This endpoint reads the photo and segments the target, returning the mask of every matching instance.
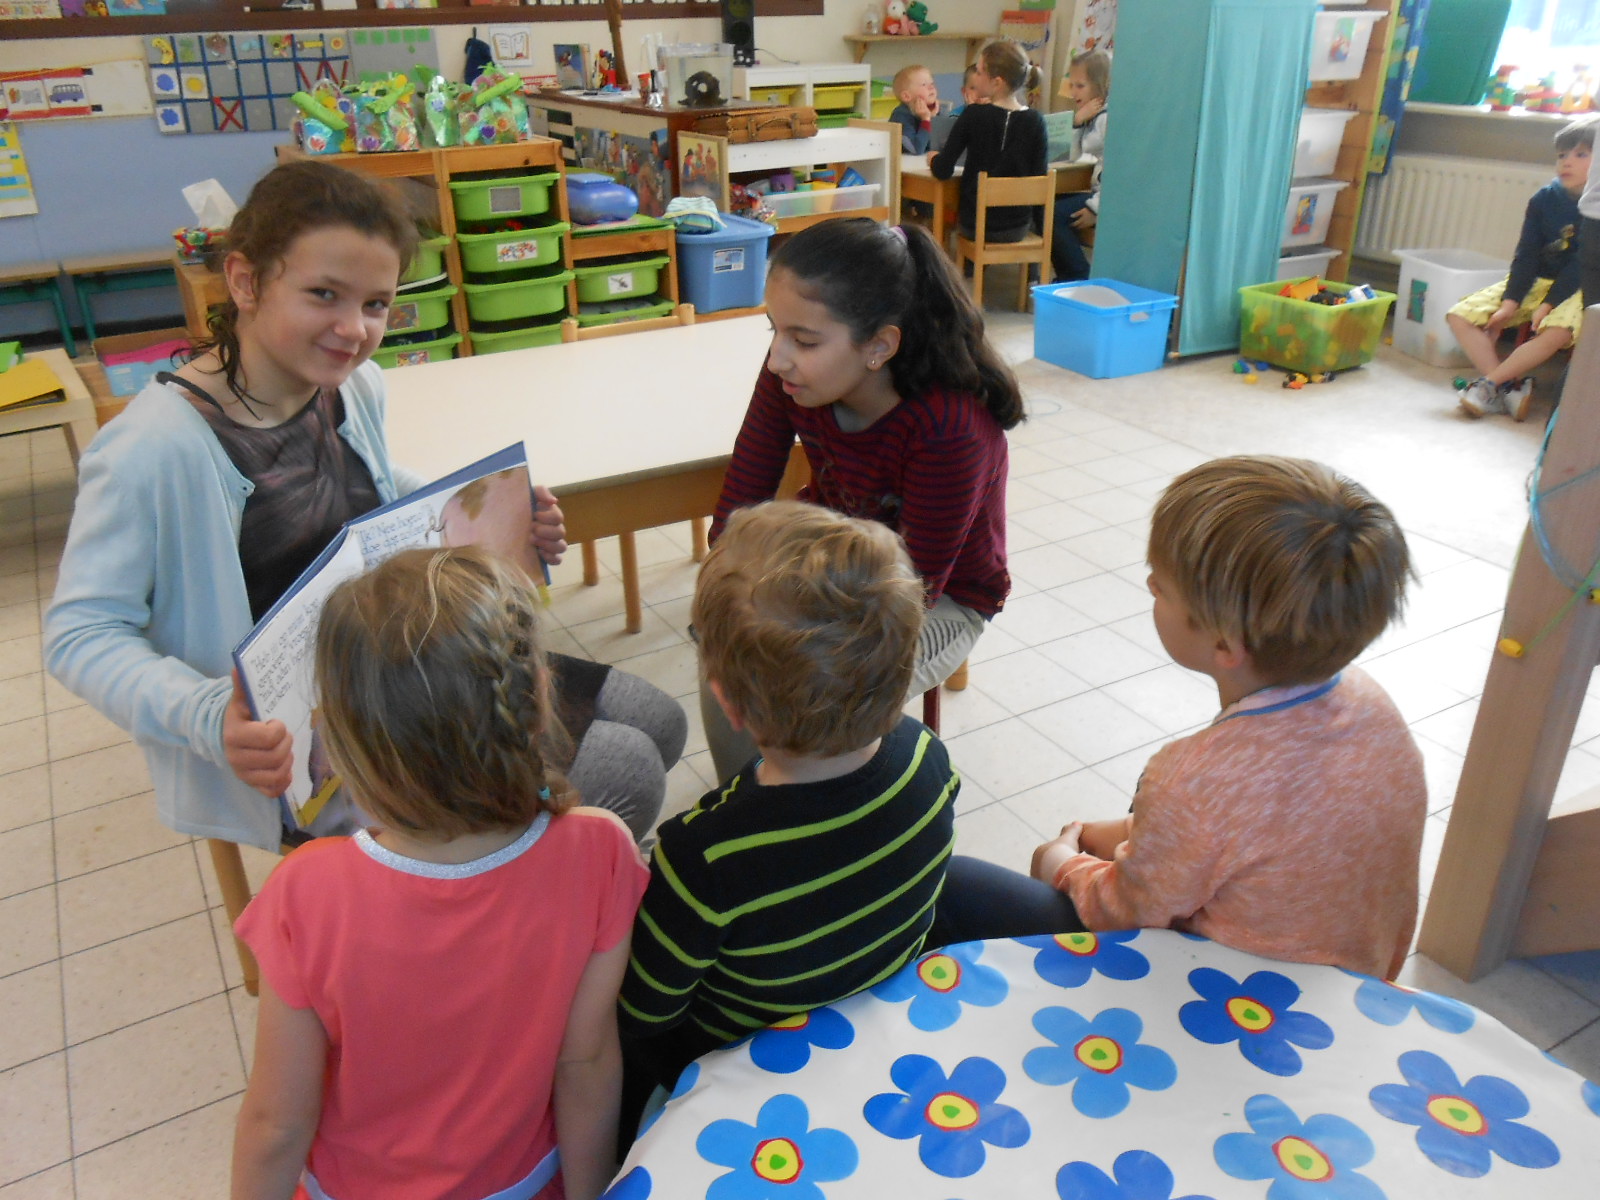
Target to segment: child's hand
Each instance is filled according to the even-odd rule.
[[[1081,822],[1073,822],[1063,827],[1059,837],[1041,845],[1034,851],[1030,867],[1030,876],[1053,886],[1056,873],[1067,860],[1080,852],[1079,840],[1083,826]]]
[[[1484,327],[1491,338],[1495,337],[1516,314],[1518,307],[1516,302],[1506,300],[1490,318]]]
[[[270,798],[276,798],[288,788],[293,770],[292,739],[284,723],[276,720],[261,723],[253,717],[239,675],[236,669],[233,674],[233,692],[224,714],[223,743],[228,764],[243,782]]]
[[[1079,841],[1081,851],[1105,860],[1112,860],[1117,847],[1128,839],[1131,826],[1131,816],[1110,820],[1087,822],[1082,825]]]
[[[1104,111],[1106,106],[1104,98],[1090,98],[1078,105],[1074,113],[1074,124],[1079,126],[1086,124],[1100,113]]]
[[[1083,230],[1093,227],[1097,222],[1097,214],[1091,209],[1086,207],[1079,210],[1070,217],[1070,221],[1075,229]]]
[[[553,494],[543,485],[534,487],[535,510],[531,536],[532,542],[537,552],[544,562],[553,565],[559,564],[568,546],[565,538],[564,517]]]
[[[919,121],[929,121],[934,114],[936,106],[936,100],[932,105],[923,97],[919,95],[912,98],[910,105],[912,111]]]
[[[1547,303],[1541,303],[1533,312],[1530,318],[1530,329],[1536,333],[1541,330],[1544,322],[1552,310],[1552,306]]]
[[[929,151],[926,156],[925,160],[931,169],[932,164],[939,152],[937,151]]]

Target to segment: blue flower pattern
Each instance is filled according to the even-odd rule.
[[[1137,938],[1139,930],[1104,933],[1080,932],[1022,937],[1014,940],[1039,950],[1034,960],[1034,970],[1045,981],[1064,988],[1079,988],[1097,972],[1111,979],[1130,980],[1141,978],[1148,974],[1150,967],[1147,957],[1127,944]]]
[[[1184,1004],[1179,1013],[1180,1023],[1198,1041],[1220,1045],[1237,1040],[1242,1056],[1253,1065],[1273,1075],[1292,1076],[1302,1069],[1302,1060],[1294,1046],[1320,1050],[1332,1044],[1333,1032],[1321,1018],[1293,1008],[1301,993],[1295,982],[1277,972],[1264,970],[1252,973],[1241,983],[1215,968],[1197,968],[1188,974],[1190,984],[1202,999]]]
[[[1009,993],[1009,986],[1002,972],[977,962],[983,951],[983,942],[968,942],[951,945],[925,955],[871,989],[873,995],[888,1001],[911,1000],[907,1016],[913,1026],[924,1031],[940,1031],[952,1025],[960,1018],[963,1005],[990,1007],[1000,1004]]]
[[[1174,1175],[1163,1160],[1148,1151],[1132,1150],[1120,1154],[1113,1163],[1113,1178],[1088,1162],[1077,1161],[1066,1164],[1057,1172],[1056,1187],[1060,1200],[1213,1200],[1212,1197],[1195,1194],[1173,1198]]]
[[[766,1071],[783,1074],[799,1071],[810,1061],[812,1047],[836,1050],[845,1048],[854,1041],[855,1031],[849,1020],[832,1008],[820,1008],[785,1019],[755,1033],[750,1040],[749,1049],[752,1062]]]
[[[1371,1020],[1387,1026],[1400,1025],[1414,1009],[1424,1021],[1433,1027],[1449,1033],[1462,1033],[1471,1028],[1476,1020],[1475,1010],[1460,1001],[1423,991],[1417,991],[1368,976],[1356,990],[1354,998],[1356,1007]]]
[[[1374,1158],[1374,1146],[1369,1137],[1352,1122],[1331,1114],[1315,1114],[1303,1122],[1288,1105],[1274,1095],[1257,1094],[1247,1101],[1243,1113],[1253,1132],[1226,1133],[1213,1144],[1213,1155],[1218,1166],[1229,1175],[1242,1180],[1271,1180],[1265,1200],[1386,1200],[1384,1190],[1356,1170]]]
[[[701,1068],[699,1062],[692,1062],[682,1070],[668,1098],[667,1103],[693,1090],[699,1079]],[[660,1119],[666,1108],[666,1104],[650,1113],[642,1122],[639,1129],[640,1137],[646,1132]]]
[[[1467,1178],[1479,1178],[1491,1170],[1494,1156],[1524,1168],[1549,1168],[1562,1157],[1554,1142],[1545,1134],[1517,1121],[1531,1110],[1523,1092],[1507,1080],[1492,1075],[1478,1075],[1463,1083],[1443,1058],[1424,1050],[1402,1053],[1397,1061],[1406,1084],[1380,1084],[1368,1094],[1378,1113],[1395,1121],[1418,1126],[1416,1145],[1434,1164],[1451,1174]]]
[[[1072,1104],[1081,1113],[1092,1118],[1107,1118],[1122,1112],[1130,1102],[1130,1087],[1161,1091],[1172,1086],[1177,1077],[1177,1067],[1169,1054],[1149,1044],[1138,1044],[1144,1025],[1133,1011],[1117,1008],[1103,1010],[1090,1021],[1070,1008],[1055,1006],[1038,1011],[1032,1021],[1035,1029],[1054,1044],[1028,1051],[1022,1065],[1029,1078],[1047,1085],[1072,1084]]]
[[[636,1166],[620,1177],[601,1195],[600,1200],[648,1200],[653,1190],[653,1180],[648,1170],[642,1166]]]
[[[754,1125],[731,1119],[719,1119],[704,1127],[696,1141],[696,1151],[709,1163],[730,1168],[729,1172],[715,1179],[705,1193],[707,1200],[826,1200],[820,1184],[845,1178],[855,1172],[860,1158],[853,1139],[836,1129],[809,1129],[809,1112],[804,1102],[794,1095],[780,1094],[763,1103]]]
[[[1581,1088],[1581,1096],[1588,1109],[1597,1116],[1600,1116],[1600,1086],[1593,1082],[1585,1080]]]
[[[963,1178],[978,1172],[987,1160],[986,1144],[1007,1149],[1025,1144],[1031,1135],[1029,1123],[1017,1109],[997,1101],[1006,1086],[1006,1075],[995,1062],[976,1056],[960,1061],[947,1077],[938,1062],[923,1055],[904,1055],[892,1064],[889,1077],[899,1092],[880,1093],[867,1100],[862,1113],[869,1124],[885,1136],[901,1140],[918,1138],[918,1156],[930,1172],[950,1178]]]

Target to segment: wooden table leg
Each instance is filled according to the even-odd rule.
[[[639,633],[642,628],[642,607],[635,536],[631,531],[619,534],[619,542],[626,616],[625,627],[627,633]]]
[[[703,562],[708,552],[708,523],[705,517],[691,518],[692,546],[692,560],[696,562]]]
[[[592,587],[597,585],[599,581],[599,566],[597,550],[594,541],[585,541],[581,546],[584,585]]]

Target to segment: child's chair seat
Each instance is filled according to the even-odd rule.
[[[961,269],[968,260],[974,264],[972,289],[974,302],[981,310],[983,302],[984,267],[996,263],[1013,263],[1021,265],[1017,293],[1017,311],[1026,311],[1029,297],[1027,264],[1038,264],[1040,282],[1049,282],[1054,225],[1055,171],[1052,167],[1045,175],[1024,177],[992,177],[986,172],[979,172],[978,181],[976,225],[973,238],[969,238],[958,232],[956,242],[956,264]],[[1028,206],[1042,211],[1043,234],[1029,233],[1018,241],[996,242],[987,239],[989,208]]]

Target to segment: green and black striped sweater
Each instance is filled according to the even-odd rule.
[[[848,775],[816,784],[764,786],[755,781],[753,765],[660,828],[649,885],[634,925],[631,957],[618,1012],[623,1034],[639,1039],[659,1035],[687,1020],[718,1042],[729,1041],[795,1013],[837,1001],[886,978],[921,951],[953,843],[953,803],[960,786],[941,741],[909,716],[884,740],[873,760]]]

